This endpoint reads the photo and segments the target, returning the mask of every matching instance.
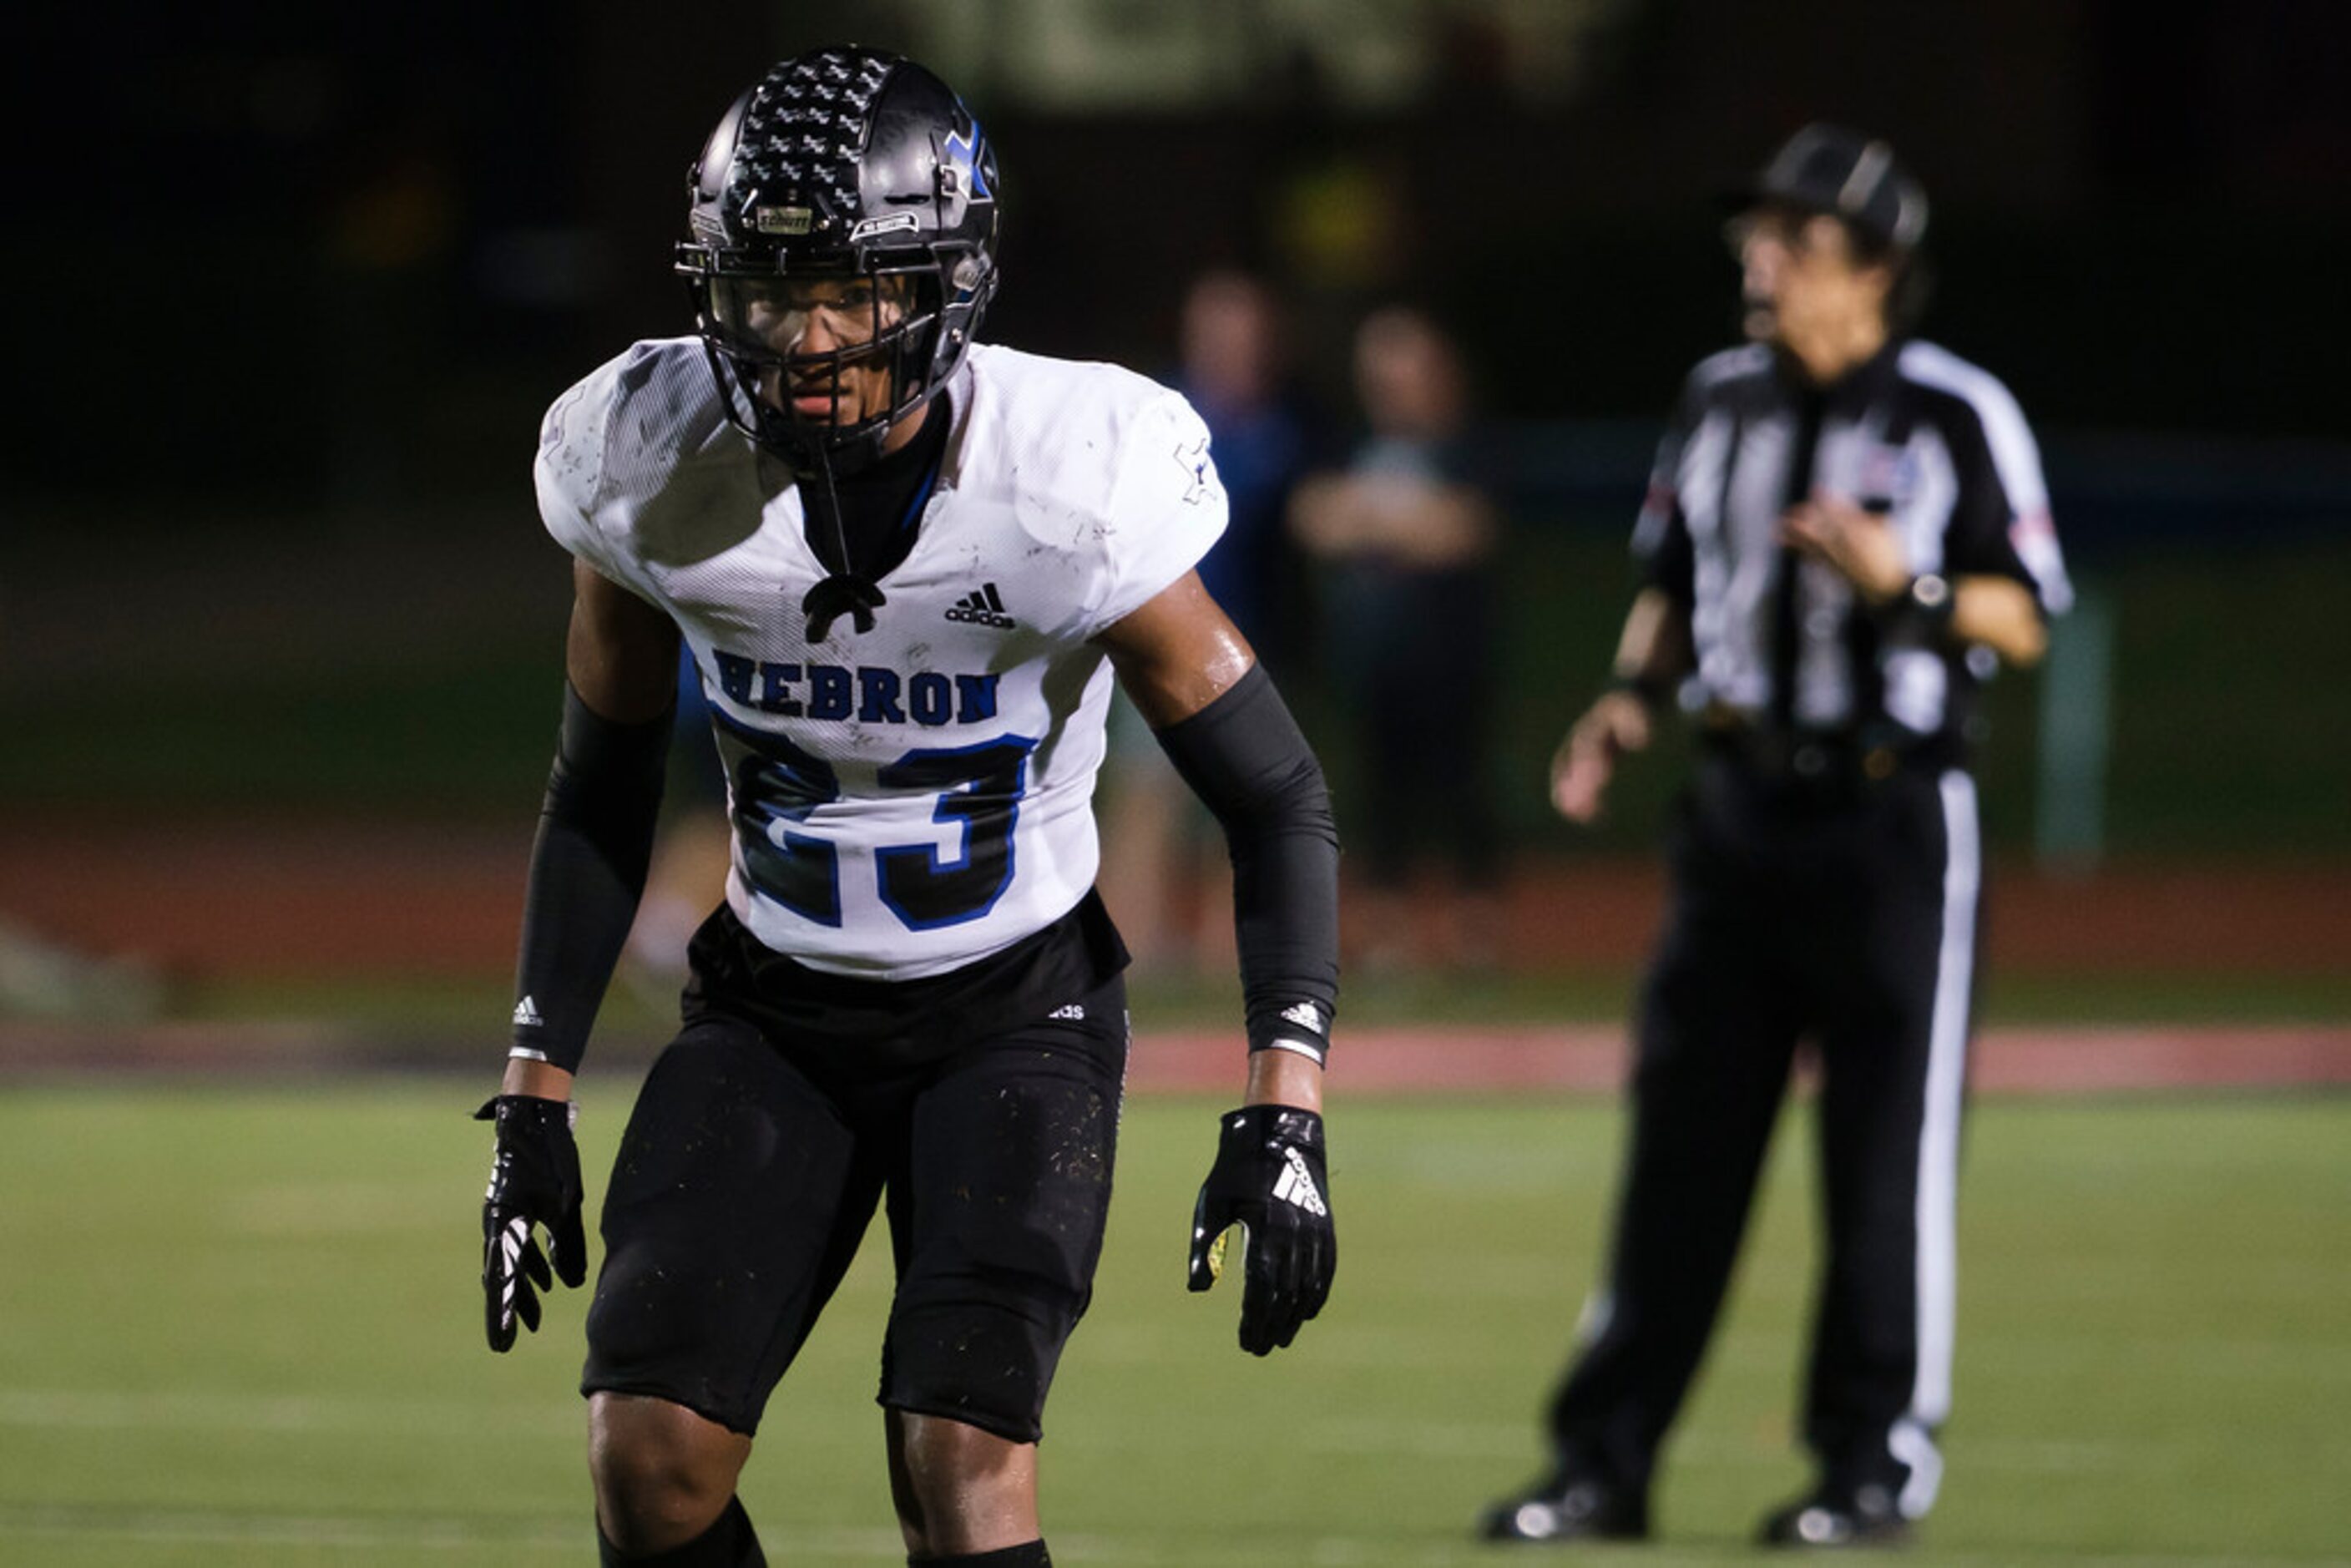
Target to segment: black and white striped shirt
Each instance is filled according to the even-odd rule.
[[[1682,693],[1684,704],[1786,738],[1820,733],[1907,746],[1939,740],[1961,757],[1970,693],[1991,667],[1991,651],[1938,645],[1929,634],[1871,614],[1849,583],[1825,562],[1801,559],[1774,538],[1780,514],[1816,491],[1837,495],[1890,520],[1914,574],[2007,576],[2027,586],[2048,615],[2066,610],[2073,595],[2051,519],[2036,444],[2015,400],[1996,378],[1930,342],[1896,341],[1834,386],[1818,390],[1785,370],[1772,350],[1758,344],[1710,356],[1694,370],[1663,442],[1633,545],[1648,580],[1688,610],[1697,664]]]

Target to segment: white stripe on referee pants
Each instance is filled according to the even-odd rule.
[[[1916,1191],[1917,1297],[1916,1372],[1910,1411],[1889,1436],[1889,1448],[1909,1469],[1898,1505],[1906,1517],[1922,1517],[1933,1502],[1943,1468],[1931,1435],[1949,1413],[1956,1301],[1956,1196],[1959,1127],[1980,874],[1980,848],[1975,789],[1970,774],[1953,768],[1938,779],[1946,831],[1943,924],[1932,1011]]]

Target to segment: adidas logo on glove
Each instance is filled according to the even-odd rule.
[[[1301,1154],[1297,1149],[1285,1147],[1282,1151],[1286,1161],[1286,1167],[1277,1179],[1271,1196],[1277,1200],[1288,1202],[1318,1217],[1328,1216],[1328,1208]]]

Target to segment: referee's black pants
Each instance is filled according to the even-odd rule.
[[[1818,785],[1764,777],[1733,757],[1703,757],[1672,834],[1673,895],[1667,928],[1644,991],[1633,1087],[1632,1134],[1609,1274],[1586,1311],[1583,1346],[1553,1403],[1550,1423],[1563,1464],[1646,1493],[1659,1445],[1688,1389],[1719,1312],[1800,1040],[1813,1041],[1822,1072],[1818,1120],[1826,1247],[1816,1307],[1802,1431],[1830,1486],[1886,1486],[1912,1518],[1931,1505],[1941,1466],[1932,1435],[1948,1412],[1953,1305],[1953,1226],[1959,1128],[1977,933],[1980,861],[1973,786],[1966,773],[1900,770],[1879,781],[1843,774]]]

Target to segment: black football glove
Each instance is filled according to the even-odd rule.
[[[1238,1338],[1241,1348],[1260,1356],[1292,1342],[1303,1322],[1317,1315],[1327,1299],[1335,1266],[1335,1231],[1330,1210],[1322,1116],[1314,1112],[1276,1105],[1254,1105],[1224,1115],[1217,1157],[1198,1197],[1192,1229],[1189,1290],[1207,1291],[1222,1273],[1226,1230],[1236,1223],[1244,1228],[1244,1284]]]
[[[583,1189],[569,1103],[528,1095],[500,1094],[483,1105],[474,1119],[494,1122],[497,1145],[483,1210],[484,1252],[482,1281],[486,1294],[487,1341],[494,1353],[508,1351],[517,1338],[517,1322],[535,1332],[541,1315],[538,1291],[550,1289],[554,1276],[576,1289],[586,1277],[586,1248],[581,1215]],[[545,1227],[553,1260],[553,1272],[533,1233],[534,1225]]]

